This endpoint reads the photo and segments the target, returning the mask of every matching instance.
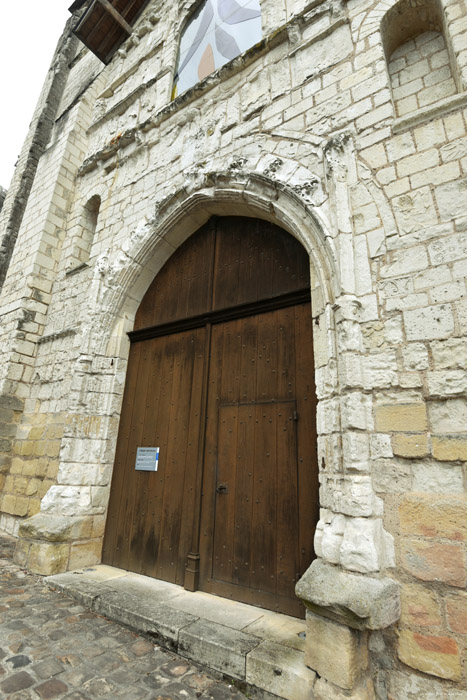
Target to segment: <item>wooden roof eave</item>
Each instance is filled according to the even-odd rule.
[[[109,63],[112,57],[132,32],[134,24],[150,0],[92,0],[73,30],[76,36],[105,64]],[[81,8],[87,0],[76,0],[69,9],[75,11]]]

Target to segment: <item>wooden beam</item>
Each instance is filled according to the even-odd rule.
[[[111,4],[108,0],[97,0],[105,9],[109,13],[128,35],[131,35],[132,31],[132,27],[126,21],[122,16]]]

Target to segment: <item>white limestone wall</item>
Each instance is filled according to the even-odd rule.
[[[151,3],[139,22],[135,33],[106,68],[84,50],[74,62],[49,149],[41,161],[1,299],[5,377],[9,377],[8,391],[24,398],[25,408],[17,429],[12,466],[4,487],[0,507],[8,523],[27,517],[18,556],[38,571],[60,570],[99,561],[128,351],[127,333],[144,292],[169,255],[212,214],[244,214],[273,220],[298,238],[310,254],[318,416],[321,515],[315,546],[320,561],[363,576],[389,576],[402,584],[402,612],[399,641],[382,634],[370,645],[379,697],[405,697],[413,687],[420,694],[428,677],[443,697],[454,697],[465,681],[465,633],[456,622],[466,580],[465,484],[467,455],[465,361],[467,248],[467,138],[465,81],[459,80],[457,90],[398,115],[380,29],[381,21],[394,2],[356,0],[314,3],[265,0],[262,7],[265,41],[171,103],[170,96],[182,17],[174,4]],[[442,2],[459,77],[465,75],[467,62],[465,2]],[[81,265],[74,255],[83,209],[92,197],[100,196],[99,216],[88,264]],[[33,280],[30,296],[23,294],[25,280]],[[18,317],[26,324],[18,337]],[[442,525],[426,527],[435,518]],[[182,3],[187,13],[194,3]]]

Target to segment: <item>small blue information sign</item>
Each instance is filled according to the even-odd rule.
[[[135,470],[150,471],[158,472],[159,447],[138,447],[137,450]]]

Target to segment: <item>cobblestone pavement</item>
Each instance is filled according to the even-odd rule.
[[[123,627],[87,610],[75,601],[47,588],[40,577],[23,571],[11,561],[15,542],[0,535],[0,698],[11,700],[51,699],[86,700],[121,698],[125,700],[195,700],[241,700],[246,695],[208,675],[190,662],[166,651],[144,638]]]

